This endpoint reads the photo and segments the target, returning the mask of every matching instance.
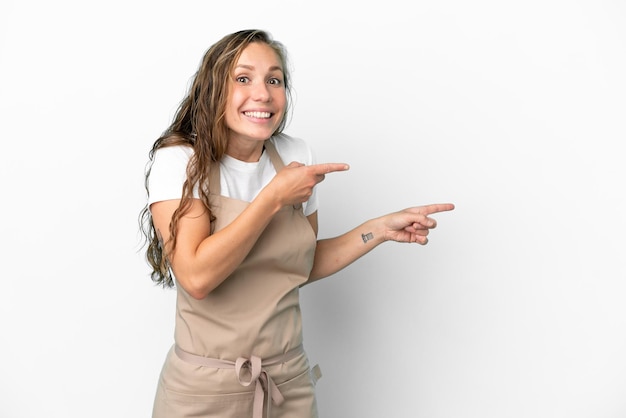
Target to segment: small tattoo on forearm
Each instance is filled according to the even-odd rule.
[[[370,233],[364,234],[362,234],[362,239],[364,243],[367,243],[367,241],[373,239],[373,235],[370,231]]]

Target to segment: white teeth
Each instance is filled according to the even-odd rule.
[[[244,116],[245,115],[249,117],[260,118],[268,118],[272,115],[271,114],[270,112],[259,112],[255,111],[253,112],[244,112]]]

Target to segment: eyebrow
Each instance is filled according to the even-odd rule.
[[[242,68],[250,70],[254,70],[255,68],[254,66],[243,64],[239,64],[234,68]],[[283,71],[282,67],[278,66],[273,66],[268,69],[271,71],[275,71],[277,70],[283,72]]]

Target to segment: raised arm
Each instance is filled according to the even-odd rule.
[[[455,205],[448,203],[444,203],[409,208],[369,220],[348,232],[334,238],[318,240],[314,264],[308,283],[334,274],[352,263],[385,241],[425,244],[428,242],[428,235],[430,230],[436,227],[436,220],[428,216],[434,213],[453,210]],[[317,226],[317,213],[308,217],[313,226]]]
[[[331,163],[306,166],[294,162],[282,169],[236,219],[223,229],[210,234],[210,220],[206,208],[199,199],[194,199],[189,212],[180,218],[177,228],[177,248],[167,256],[179,284],[194,298],[202,299],[228,277],[246,257],[261,234],[272,218],[283,206],[305,202],[312,193],[312,188],[324,179],[325,174],[348,169],[347,164]],[[170,240],[169,226],[172,215],[179,205],[180,200],[167,200],[153,203],[150,208],[154,224],[166,243]]]

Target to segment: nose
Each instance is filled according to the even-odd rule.
[[[265,82],[254,83],[252,95],[252,99],[256,101],[267,102],[271,101],[271,95],[268,86]]]

